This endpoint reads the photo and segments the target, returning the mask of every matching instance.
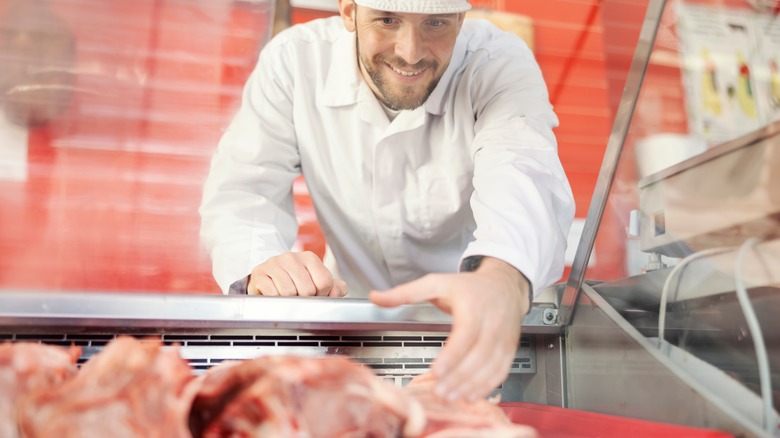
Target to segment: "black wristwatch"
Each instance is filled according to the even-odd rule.
[[[460,272],[472,272],[476,271],[479,267],[485,256],[478,255],[476,256],[470,256],[463,259],[460,266]]]

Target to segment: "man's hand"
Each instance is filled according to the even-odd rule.
[[[343,280],[335,279],[316,254],[307,251],[298,253],[288,252],[271,258],[252,269],[247,286],[247,294],[252,295],[279,296],[321,296],[342,297],[347,294],[347,285]]]
[[[383,292],[373,290],[368,297],[376,304],[389,307],[428,301],[453,316],[451,333],[445,345],[431,367],[431,371],[438,382],[436,389],[437,394],[449,400],[465,399],[470,400],[485,397],[507,377],[519,342],[522,317],[529,311],[529,283],[519,271],[501,260],[486,257],[476,272],[449,274],[430,274],[422,278]]]

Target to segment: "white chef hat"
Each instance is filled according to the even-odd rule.
[[[467,0],[353,0],[356,4],[381,11],[407,13],[432,14],[444,14],[465,12],[471,9],[471,6]]]

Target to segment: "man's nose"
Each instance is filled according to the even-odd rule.
[[[408,65],[413,65],[422,60],[425,56],[425,46],[423,38],[419,31],[412,26],[405,26],[399,33],[395,48],[396,55],[402,58]]]

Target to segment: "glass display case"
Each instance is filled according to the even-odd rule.
[[[560,322],[567,327],[567,370],[569,405],[578,408],[715,428],[761,436],[777,435],[780,380],[780,340],[776,317],[780,302],[780,39],[777,1],[651,1],[572,270],[561,297]],[[587,265],[591,250],[606,242],[620,242],[611,275],[592,276]]]
[[[83,364],[119,335],[153,336],[177,348],[196,374],[228,360],[248,359],[268,354],[346,355],[371,367],[379,377],[401,386],[428,369],[447,339],[451,318],[428,304],[381,309],[364,300],[287,297],[220,296],[198,237],[197,206],[212,149],[239,103],[242,85],[270,34],[273,0],[148,0],[122,3],[91,0],[13,0],[0,4],[0,58],[8,68],[0,72],[2,115],[0,122],[0,342],[30,341],[81,347]],[[649,0],[639,40],[568,279],[542,292],[523,321],[522,334],[509,376],[497,390],[507,409],[526,409],[521,420],[553,436],[634,436],[714,436],[691,428],[707,428],[739,436],[778,436],[780,377],[780,293],[780,7],[777,1],[761,0]],[[596,267],[589,263],[596,248],[606,248]]]

